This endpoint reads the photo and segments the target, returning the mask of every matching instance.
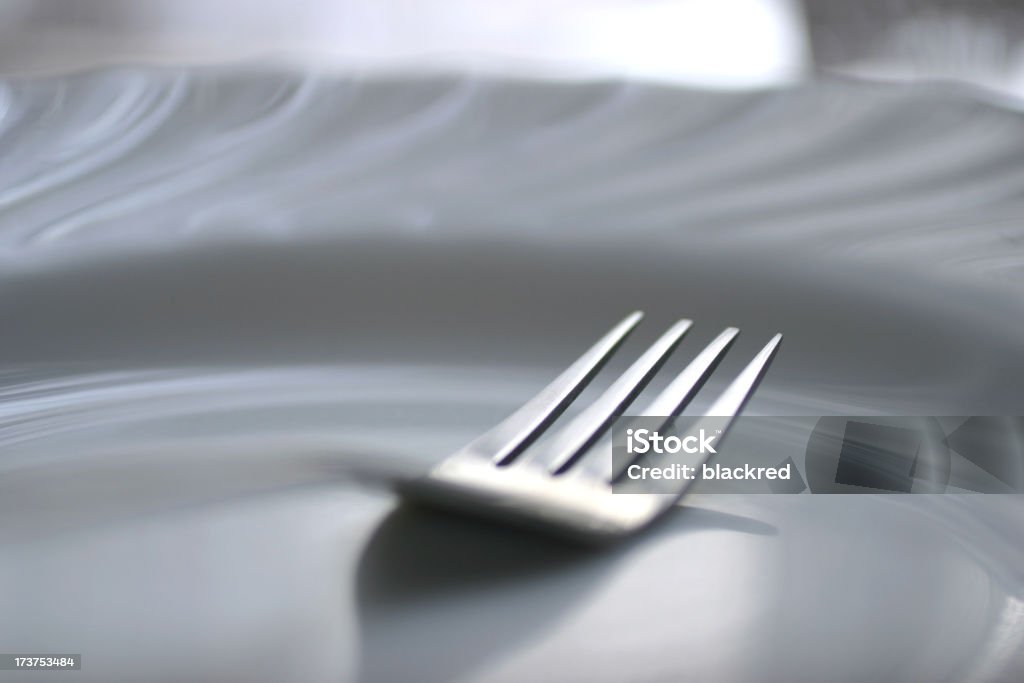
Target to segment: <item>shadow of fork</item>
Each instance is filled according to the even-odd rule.
[[[501,657],[502,653],[543,637],[608,578],[616,564],[638,543],[650,542],[652,537],[717,529],[756,535],[776,535],[775,527],[753,519],[705,508],[679,508],[659,521],[646,533],[607,548],[578,546],[480,520],[404,504],[390,514],[371,538],[360,561],[357,577],[357,596],[361,641],[360,682],[367,683],[410,681],[429,683],[453,681]]]

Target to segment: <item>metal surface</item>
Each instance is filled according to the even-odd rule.
[[[400,483],[399,488],[406,497],[464,511],[527,525],[552,533],[588,541],[609,541],[640,530],[682,497],[691,482],[681,478],[674,492],[645,495],[614,495],[611,490],[610,451],[594,446],[613,422],[636,398],[676,347],[693,322],[687,319],[675,323],[597,399],[536,452],[519,454],[523,444],[537,438],[557,414],[585,387],[600,366],[618,347],[623,338],[639,321],[639,312],[626,317],[552,383],[508,419],[437,465],[425,476]],[[647,415],[668,419],[683,410],[739,330],[730,327],[711,342],[653,403]],[[783,335],[776,334],[714,402],[708,413],[724,437],[733,418],[738,415],[759,384],[777,351]],[[706,423],[699,419],[685,434],[697,434]]]

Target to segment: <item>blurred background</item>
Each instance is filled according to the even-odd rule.
[[[819,70],[882,79],[935,79],[963,81],[1007,94],[1024,95],[1024,44],[1019,39],[1024,22],[1024,5],[1013,0],[699,0],[567,0],[557,3],[528,0],[513,3],[477,0],[336,0],[217,0],[5,0],[0,5],[0,72],[9,73],[78,69],[104,63],[204,63],[248,59],[349,69],[425,70],[454,67],[549,76],[619,76],[718,87],[749,87],[789,83]]]

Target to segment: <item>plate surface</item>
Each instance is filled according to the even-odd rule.
[[[831,83],[753,94],[698,92],[619,83],[550,84],[472,79],[353,80],[248,72],[120,69],[0,84],[0,320],[0,585],[0,640],[7,650],[82,652],[82,680],[750,681],[1017,680],[1024,667],[1024,579],[1018,496],[696,496],[650,533],[603,554],[587,554],[489,526],[393,509],[393,499],[348,477],[348,466],[429,466],[507,414],[628,310],[649,313],[616,368],[680,316],[697,323],[666,370],[677,369],[726,324],[744,329],[719,376],[728,378],[776,330],[786,334],[784,347],[749,411],[757,414],[1024,415],[1022,224],[1024,119],[964,92]],[[711,382],[698,407],[722,384]]]

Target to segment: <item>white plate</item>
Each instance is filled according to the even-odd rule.
[[[0,162],[0,241],[2,245],[0,442],[0,640],[7,651],[73,651],[83,654],[82,680],[746,681],[1015,680],[1024,669],[1024,621],[1020,499],[1000,496],[709,496],[694,500],[649,534],[605,554],[587,555],[485,525],[391,510],[393,498],[346,479],[342,465],[367,462],[373,451],[403,453],[425,467],[508,413],[626,311],[643,307],[650,317],[623,353],[635,352],[679,315],[697,321],[669,371],[729,323],[745,331],[720,373],[728,377],[776,330],[787,334],[783,349],[749,411],[762,414],[1023,414],[1022,309],[1017,213],[1024,126],[1018,115],[951,92],[828,85],[753,95],[703,93],[611,84],[549,85],[461,80],[336,82],[275,75],[123,70],[8,84]]]

